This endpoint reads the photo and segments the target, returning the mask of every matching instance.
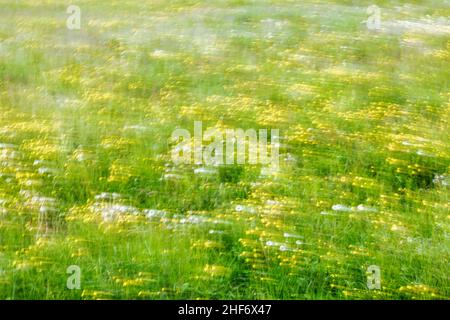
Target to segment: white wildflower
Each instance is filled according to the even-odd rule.
[[[356,209],[358,210],[356,211],[367,212],[375,212],[379,211],[375,208],[365,206],[361,204],[359,205],[358,205]]]
[[[204,168],[205,167],[200,167],[202,168],[198,168],[194,169],[194,174],[205,175],[216,174],[217,172],[217,170]]]
[[[352,208],[346,206],[341,204],[335,204],[337,205],[333,205],[332,208],[333,211],[338,211],[347,212],[352,211]]]

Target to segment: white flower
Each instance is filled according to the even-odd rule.
[[[206,174],[216,174],[217,172],[217,170],[204,168],[205,167],[200,167],[202,168],[198,168],[194,169],[194,174],[200,174],[200,175],[204,174],[208,175]]]
[[[320,214],[323,215],[335,215],[335,214],[325,211],[321,211]]]
[[[106,222],[110,222],[116,219],[118,216],[126,214],[130,214],[135,215],[139,214],[139,210],[136,208],[131,206],[121,205],[108,205],[96,203],[92,206],[92,209],[96,212],[100,212],[104,221]]]
[[[57,199],[49,197],[33,196],[31,199],[31,203],[34,204],[42,205],[55,204]]]
[[[224,234],[224,231],[218,230],[209,230],[209,234]]]
[[[58,210],[52,207],[45,206],[41,206],[39,210],[39,212],[43,214],[51,212],[55,212]]]
[[[36,160],[33,162],[33,166],[37,166],[42,164],[45,162],[42,160]]]
[[[231,222],[226,220],[220,219],[216,219],[211,222],[214,224],[221,224],[230,225],[233,223]]]
[[[270,241],[266,241],[266,246],[275,247],[279,247],[283,245],[283,243],[275,242],[276,241],[272,241],[268,240]]]
[[[182,176],[181,175],[169,173],[170,174],[164,174],[162,179],[165,180],[177,180],[182,178]]]
[[[118,193],[111,193],[103,192],[100,194],[95,196],[95,199],[98,200],[114,200],[118,199],[122,197],[122,195]]]
[[[264,177],[276,176],[278,173],[278,169],[279,168],[270,166],[268,167],[262,167],[261,170],[261,176]]]
[[[197,215],[193,215],[186,218],[181,219],[180,222],[182,224],[199,224],[204,222],[208,220],[208,218],[201,216]]]
[[[351,208],[344,205],[338,204],[334,205],[333,204],[332,209],[333,211],[337,211],[348,212],[353,210]]]
[[[288,153],[287,153],[284,159],[287,162],[296,162],[297,160],[292,154]]]
[[[445,175],[435,175],[435,177],[433,179],[433,183],[436,184],[444,186],[448,186],[450,183],[450,179]]]
[[[154,50],[152,54],[153,57],[158,58],[168,57],[170,54],[163,50],[159,49],[155,50]]]
[[[42,167],[38,169],[38,173],[42,175],[47,174],[52,174],[56,172],[56,170],[52,168]]]
[[[16,145],[7,143],[0,143],[0,149],[9,149],[16,148]]]
[[[285,232],[284,235],[285,238],[303,238],[303,236],[292,234]]]
[[[357,206],[357,210],[363,212],[377,212],[378,210],[376,208],[368,207],[365,206],[361,204]]]
[[[415,144],[411,143],[408,141],[404,141],[403,140],[402,145],[409,146],[417,146]]]
[[[124,126],[123,130],[138,131],[143,131],[147,130],[147,127],[140,125],[128,125]]]
[[[427,153],[422,150],[418,150],[416,153],[417,155],[429,157],[435,157],[431,154],[429,154]]]
[[[150,219],[153,218],[161,218],[165,216],[166,216],[167,213],[165,211],[153,209],[147,209],[143,210],[143,212],[146,217]]]
[[[82,162],[88,159],[89,158],[85,153],[81,152],[80,152],[76,154],[75,159],[80,162]]]
[[[235,210],[235,211],[239,212],[243,212],[254,213],[256,212],[254,208],[248,206],[242,205],[236,205]]]

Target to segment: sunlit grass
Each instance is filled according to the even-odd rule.
[[[0,51],[0,299],[356,299],[450,299],[449,274],[450,95],[448,78],[450,50],[448,6],[440,1],[424,1],[413,6],[403,1],[380,1],[383,29],[375,32],[365,28],[366,8],[373,2],[331,1],[77,1],[82,11],[81,31],[66,29],[67,3],[56,1],[1,1]],[[278,173],[260,165],[231,165],[195,171],[202,166],[176,165],[171,161],[170,135],[177,127],[193,130],[193,121],[203,121],[205,127],[281,129],[281,159]],[[66,267],[77,264],[81,269],[81,290],[68,290]],[[381,290],[367,289],[367,266],[376,265],[381,269]]]

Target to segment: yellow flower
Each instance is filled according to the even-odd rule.
[[[213,277],[222,277],[227,275],[230,273],[230,269],[223,266],[217,265],[211,265],[207,264],[204,269],[203,271]]]

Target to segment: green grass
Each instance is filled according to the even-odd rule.
[[[81,30],[66,29],[66,1],[0,1],[0,299],[450,299],[449,271],[450,96],[449,91],[450,34],[440,18],[449,18],[449,1],[418,1],[406,6],[407,1],[243,1],[76,1],[82,12]],[[194,174],[195,165],[174,165],[171,160],[170,134],[178,127],[193,131],[194,121],[203,121],[204,128],[279,128],[282,139],[280,171],[268,174],[260,165],[224,165],[211,175]],[[371,31],[366,28],[366,7],[375,3],[381,8],[383,30]],[[370,264],[381,267],[381,290],[367,289],[367,268]],[[69,265],[81,267],[81,290],[69,290],[66,285]],[[113,199],[95,199],[103,193],[122,195]],[[151,219],[145,216],[145,210],[157,210]],[[349,211],[332,210],[338,205],[347,206]],[[108,211],[117,215],[110,222],[105,215]],[[402,26],[398,21],[417,22]]]

